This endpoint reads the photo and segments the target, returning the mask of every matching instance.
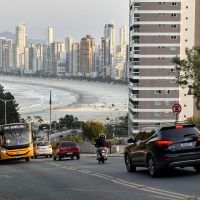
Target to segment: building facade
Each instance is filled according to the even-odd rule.
[[[82,73],[83,76],[90,76],[93,71],[93,40],[92,36],[88,35],[87,34],[85,38],[84,36],[81,40],[80,45],[80,68],[79,72]]]
[[[193,115],[193,100],[192,96],[188,95],[186,91],[180,89],[176,82],[177,73],[176,71],[176,67],[171,61],[172,58],[176,56],[185,57],[185,48],[187,47],[191,48],[199,43],[199,25],[197,26],[199,14],[199,4],[198,0],[191,1],[185,0],[130,0],[130,32],[129,74],[130,80],[129,89],[129,118],[130,132],[135,133],[141,128],[145,126],[161,123],[171,122],[175,121],[176,116],[172,111],[172,107],[174,103],[180,103],[182,107],[182,111],[179,117],[179,120],[184,120]],[[190,102],[188,106],[186,106],[186,102]]]

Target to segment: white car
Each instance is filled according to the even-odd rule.
[[[34,157],[37,158],[39,156],[44,156],[49,157],[47,156],[52,157],[52,147],[49,141],[44,141],[46,142],[40,141],[36,142],[34,144]]]

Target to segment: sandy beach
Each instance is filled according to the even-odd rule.
[[[24,119],[28,116],[40,115],[45,121],[49,121],[49,91],[52,90],[52,120],[57,120],[67,114],[71,114],[77,117],[81,120],[96,120],[104,122],[113,121],[117,121],[119,116],[124,116],[128,111],[128,86],[124,85],[95,82],[80,81],[76,80],[66,79],[32,78],[26,77],[10,76],[6,76],[0,75],[0,82],[4,87],[5,91],[9,91],[15,96],[16,100],[20,107],[19,111]]]

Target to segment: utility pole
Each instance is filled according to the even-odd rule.
[[[4,102],[5,108],[4,121],[5,124],[7,124],[7,111],[6,106],[7,108],[7,102],[14,101],[12,100],[6,100],[0,99],[0,101]]]
[[[50,125],[48,137],[48,142],[50,140],[51,128],[51,106],[52,102],[51,95],[51,89],[50,92],[50,98],[49,102],[50,106]]]

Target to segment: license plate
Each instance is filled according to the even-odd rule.
[[[191,142],[189,143],[183,143],[179,145],[183,148],[186,147],[193,147],[193,143]]]
[[[74,153],[67,153],[68,155],[72,155]]]

